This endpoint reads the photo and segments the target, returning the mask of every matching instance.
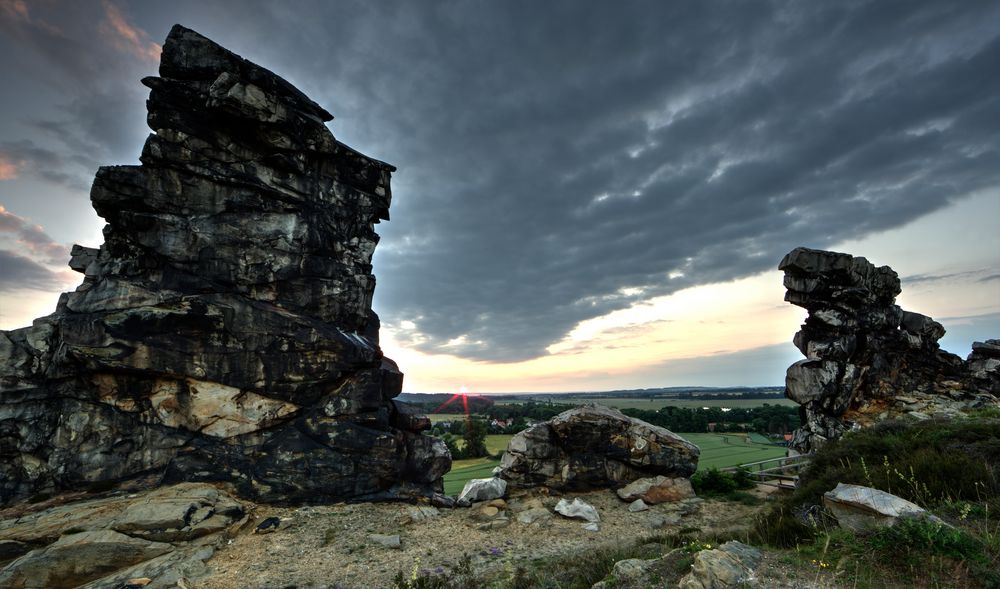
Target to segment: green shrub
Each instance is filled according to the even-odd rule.
[[[755,487],[755,482],[749,472],[744,469],[739,469],[733,472],[724,472],[713,467],[706,470],[696,472],[690,479],[692,486],[697,494],[710,496],[717,495],[725,495],[738,490],[751,488]]]

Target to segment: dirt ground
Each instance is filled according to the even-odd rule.
[[[698,527],[704,535],[730,531],[734,539],[739,539],[757,508],[734,502],[709,501],[687,506],[662,504],[635,514],[610,490],[573,495],[596,507],[601,517],[599,532],[583,530],[584,522],[555,515],[546,523],[520,524],[516,511],[533,500],[551,508],[558,498],[525,496],[511,499],[507,511],[510,525],[493,529],[480,529],[491,520],[480,515],[478,508],[442,509],[437,517],[409,523],[408,513],[413,507],[405,504],[344,504],[291,508],[257,507],[253,522],[276,516],[283,521],[276,532],[256,535],[250,528],[237,535],[208,561],[209,575],[199,579],[191,589],[389,588],[398,571],[408,577],[414,572],[452,572],[467,554],[476,572],[506,570],[533,560],[584,552],[594,548],[630,544],[649,537]],[[775,576],[774,587],[807,587],[795,568],[783,565],[774,558],[766,558],[762,572]],[[369,537],[374,534],[400,536],[399,548],[384,547]],[[653,528],[651,520],[667,518],[667,525]]]

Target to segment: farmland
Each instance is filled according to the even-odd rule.
[[[737,408],[746,408],[759,407],[765,404],[791,406],[796,405],[793,401],[784,398],[764,399],[753,399],[733,398],[723,395],[710,399],[681,399],[669,397],[642,398],[630,397],[562,397],[556,400],[548,398],[543,394],[529,400],[544,403],[550,401],[554,404],[564,404],[568,407],[589,403],[595,403],[620,409],[631,408],[649,410],[655,410],[669,406],[687,408],[716,407]],[[522,399],[515,401],[497,401],[497,405],[523,403]]]

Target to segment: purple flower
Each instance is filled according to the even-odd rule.
[[[489,550],[489,554],[493,556],[498,556],[502,554],[502,550],[500,548],[496,547],[491,547]]]
[[[437,568],[436,566],[435,572],[438,574],[442,574],[444,573],[444,569],[443,566],[438,566]]]

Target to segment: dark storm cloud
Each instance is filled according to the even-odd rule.
[[[97,165],[136,161],[144,130],[144,100],[146,91],[136,83],[139,77],[155,73],[155,61],[150,61],[150,53],[159,46],[149,42],[141,29],[130,29],[124,13],[114,2],[33,3],[4,0],[0,14],[0,31],[7,37],[6,42],[16,44],[30,59],[13,67],[47,85],[55,107],[46,115],[22,122],[40,132],[21,142],[31,144],[37,154],[41,149],[49,152],[48,163],[61,161],[67,165],[82,164],[88,171],[58,171],[59,165],[36,169],[37,176],[74,188],[89,188],[89,179]]]
[[[64,153],[41,147],[29,140],[20,140],[15,142],[0,142],[0,160],[16,163],[17,174],[34,176],[44,180],[82,191],[88,191],[91,177],[99,162],[88,155],[93,152],[82,150],[74,150]]]
[[[795,245],[822,247],[907,223],[977,189],[998,186],[1000,87],[1000,7],[990,2],[590,2],[394,2],[198,3],[179,0],[168,6],[131,4],[132,16],[158,43],[174,21],[188,25],[291,80],[338,117],[331,125],[337,136],[368,154],[395,164],[393,221],[380,227],[383,239],[376,256],[376,308],[387,325],[416,324],[401,335],[417,348],[488,360],[518,360],[543,354],[579,322],[682,287],[734,279],[773,267]],[[116,88],[139,89],[134,72],[94,71],[89,56],[65,57],[97,79],[68,103],[70,116],[49,119],[48,129],[72,128],[72,141],[108,145],[114,157],[135,156],[142,136],[129,146],[138,101]]]
[[[933,283],[942,282],[966,281],[975,277],[977,282],[986,282],[995,278],[1000,275],[988,276],[981,276],[990,270],[986,268],[980,269],[953,273],[935,274],[921,274],[906,276],[900,278],[901,282],[905,284]]]
[[[41,262],[59,265],[65,264],[69,258],[69,249],[66,245],[58,243],[51,238],[42,227],[12,213],[0,204],[0,243],[7,242],[15,242],[23,253],[28,253]]]
[[[57,274],[28,258],[4,249],[0,248],[0,292],[10,292],[28,290],[38,290],[57,291],[62,289],[65,285],[59,278]]]
[[[691,285],[731,279],[774,267],[783,254],[799,244],[819,247],[903,224],[973,190],[997,184],[997,122],[1000,118],[1000,45],[998,12],[987,5],[903,4],[697,4],[676,8],[647,5],[606,6],[584,11],[554,9],[525,23],[517,5],[451,11],[449,19],[407,14],[417,32],[410,38],[427,69],[417,77],[390,63],[372,64],[398,77],[400,96],[383,129],[390,135],[394,124],[414,132],[390,153],[374,152],[399,165],[396,209],[377,259],[380,308],[388,323],[405,318],[416,322],[417,347],[485,359],[512,360],[536,356],[582,320]]]

